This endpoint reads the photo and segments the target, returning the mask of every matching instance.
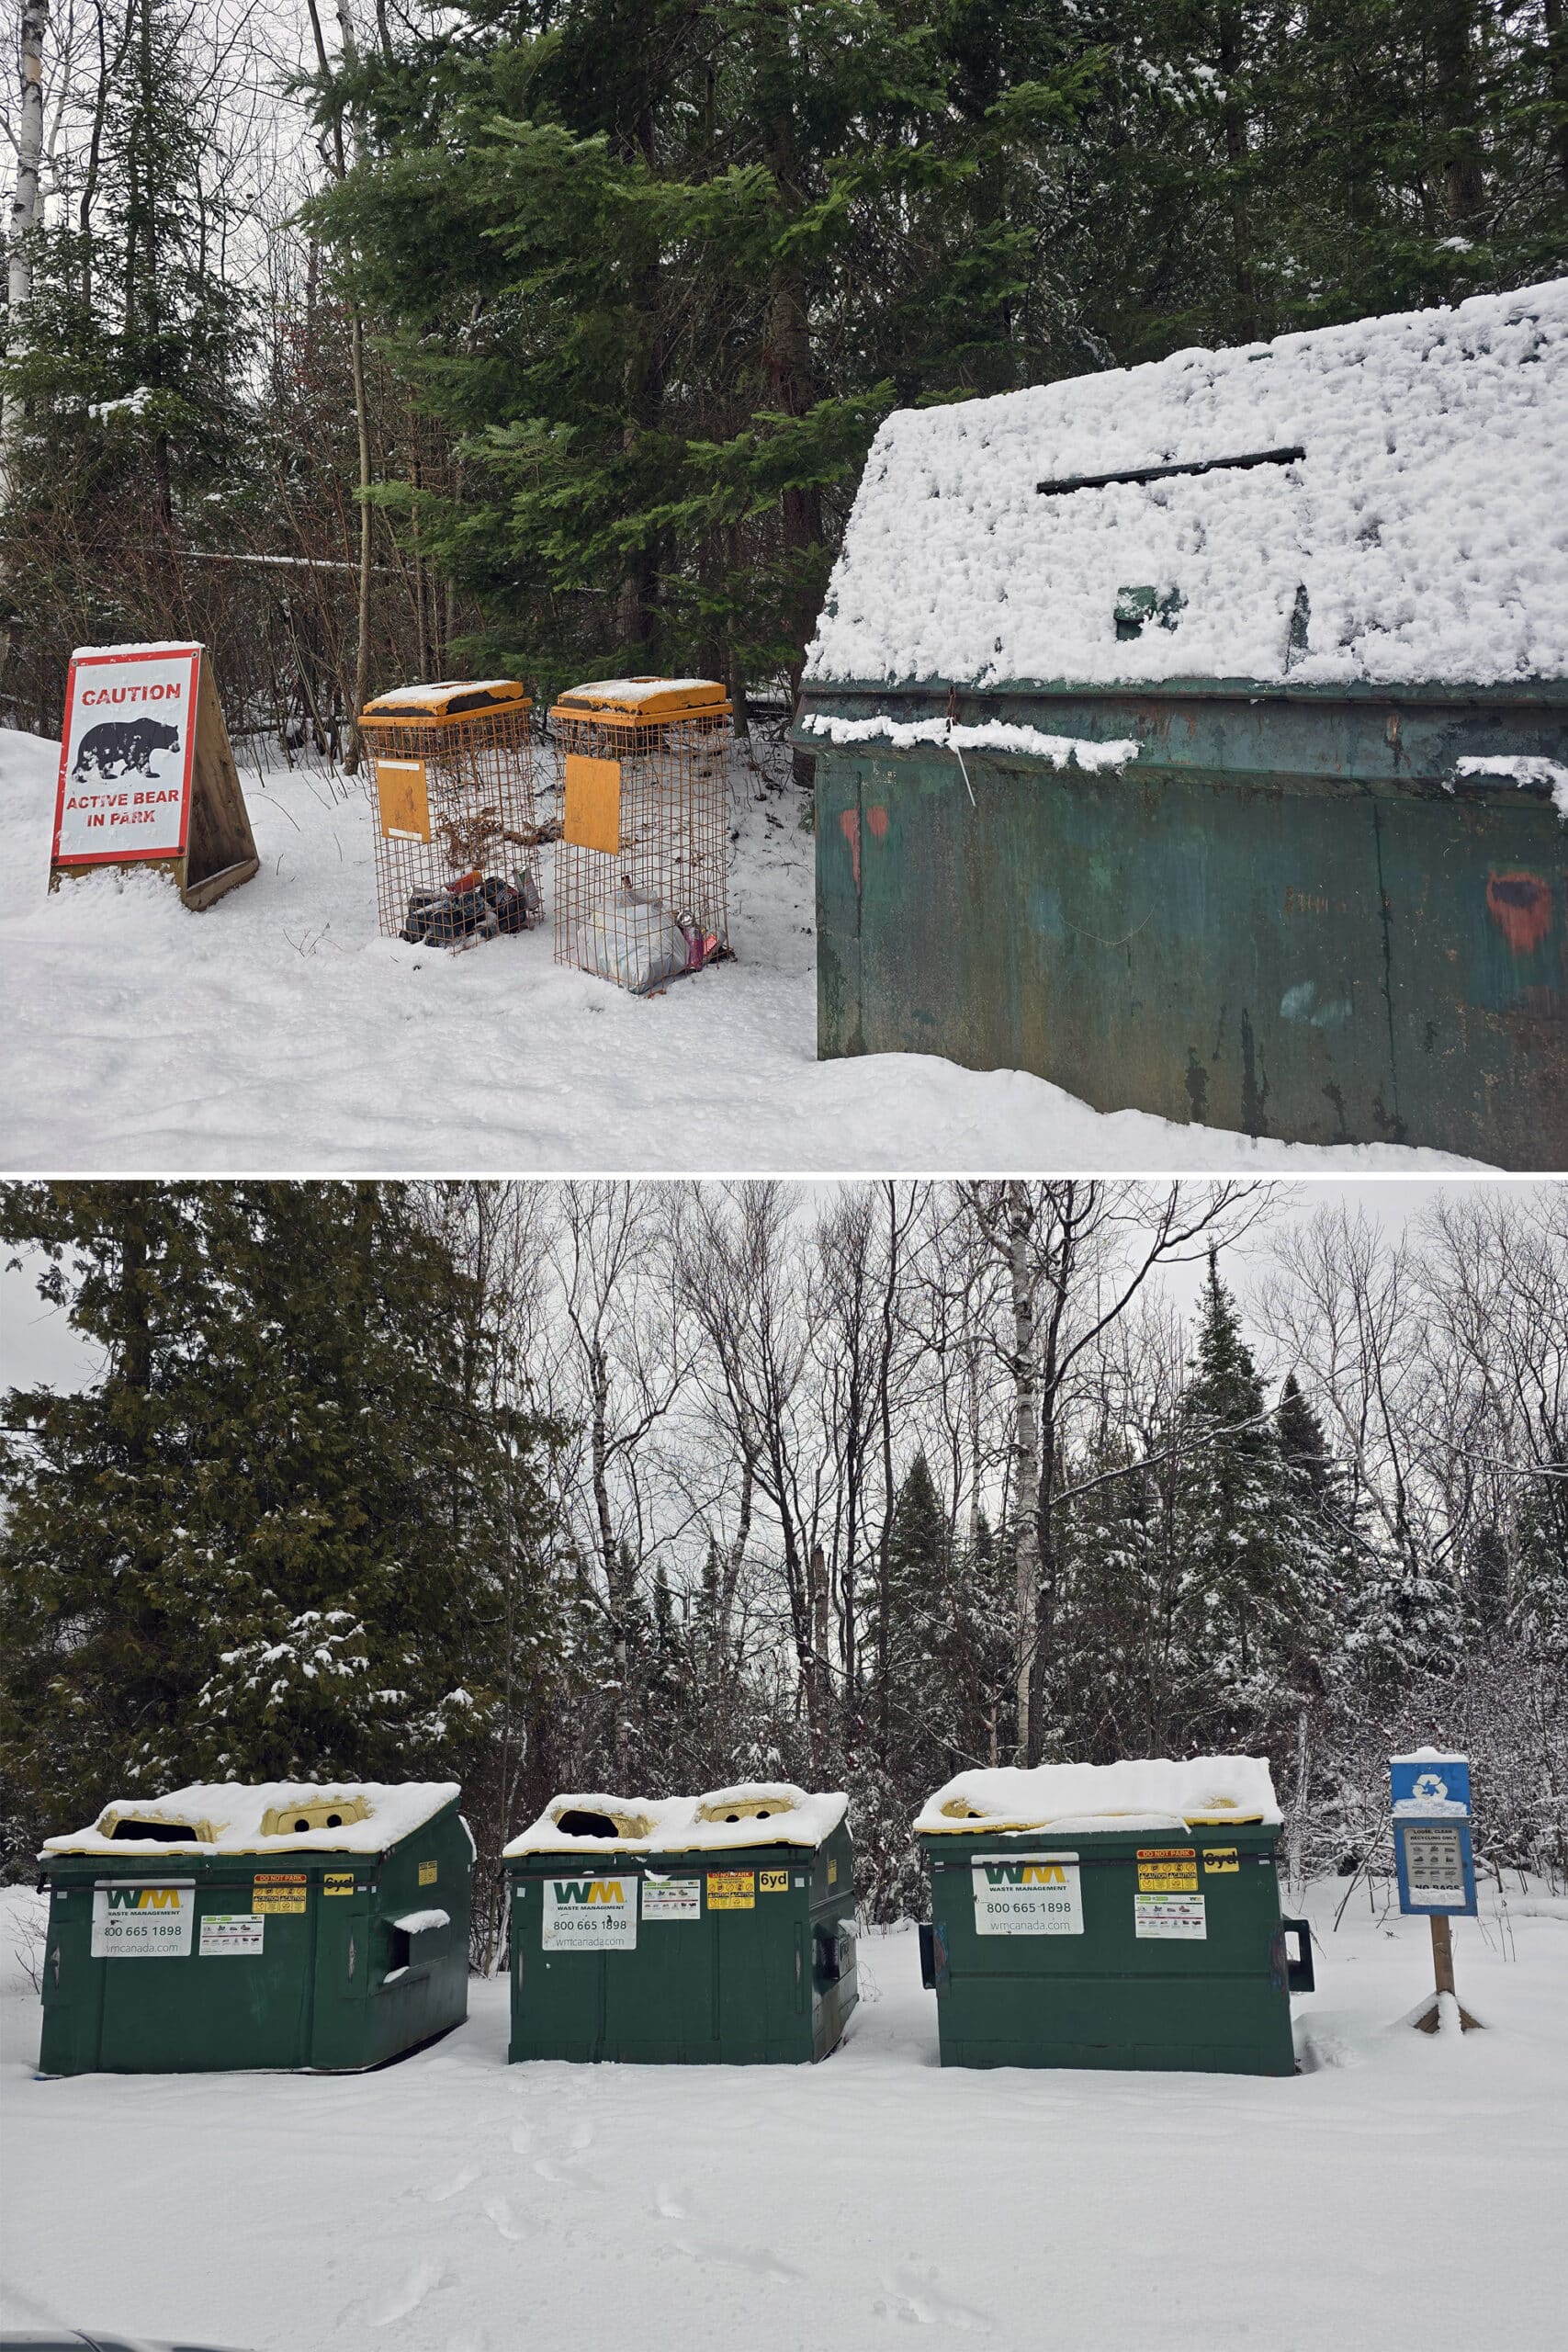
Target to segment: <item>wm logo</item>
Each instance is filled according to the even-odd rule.
[[[180,1891],[173,1888],[111,1887],[108,1891],[108,1907],[110,1911],[174,1910],[177,1912],[180,1906]]]
[[[556,1882],[558,1902],[585,1905],[606,1905],[624,1908],[625,1901],[623,1883],[618,1881],[594,1881],[591,1882]]]
[[[1045,1863],[1026,1864],[1021,1862],[985,1866],[987,1883],[995,1889],[1005,1886],[1024,1887],[1066,1887],[1065,1869],[1060,1865]]]

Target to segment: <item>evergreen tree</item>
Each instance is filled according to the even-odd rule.
[[[1212,1252],[1191,1379],[1182,1403],[1184,1450],[1178,1488],[1178,1532],[1181,1580],[1175,1637],[1192,1701],[1190,1736],[1229,1747],[1258,1736],[1275,1717],[1282,1692],[1290,1688],[1307,1622],[1306,1567],[1298,1523],[1289,1507],[1292,1480],[1234,1301],[1223,1284]]]
[[[44,1287],[106,1352],[102,1380],[79,1395],[14,1394],[8,1401],[3,1574],[6,1636],[3,1742],[6,1767],[51,1826],[87,1816],[116,1783],[149,1788],[188,1777],[387,1777],[457,1766],[489,1727],[512,1662],[497,1647],[498,1596],[519,1548],[547,1576],[547,1521],[536,1467],[541,1433],[520,1417],[500,1428],[479,1409],[462,1361],[468,1284],[399,1187],[270,1184],[173,1187],[117,1185],[13,1186],[6,1195],[0,1234],[47,1254]],[[529,1609],[509,1611],[509,1639],[525,1644]]]

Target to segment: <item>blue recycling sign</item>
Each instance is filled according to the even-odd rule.
[[[1474,1916],[1477,1910],[1471,1825],[1471,1793],[1468,1758],[1427,1749],[1391,1760],[1391,1798],[1400,1908],[1405,1914]]]

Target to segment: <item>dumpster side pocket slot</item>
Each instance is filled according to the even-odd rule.
[[[1284,1918],[1281,1922],[1281,1939],[1294,1938],[1297,1949],[1294,1957],[1287,1956],[1287,1987],[1290,1992],[1310,1993],[1315,1990],[1314,1968],[1310,1922],[1300,1919]]]
[[[948,1964],[944,1928],[941,1924],[921,1922],[918,1928],[922,1984],[925,1989],[934,1991],[948,1981]]]

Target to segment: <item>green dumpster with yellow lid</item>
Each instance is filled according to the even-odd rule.
[[[692,1798],[559,1795],[503,1854],[510,1881],[512,2058],[686,2064],[804,2063],[823,2058],[838,2044],[856,2002],[853,1856],[843,1793],[811,1794],[790,1784],[748,1784]]]
[[[51,1901],[42,1978],[41,2075],[281,2069],[355,2072],[385,2063],[461,2022],[466,2016],[472,1840],[458,1810],[457,1783],[197,1784],[152,1799],[117,1799],[86,1830],[47,1839],[39,1860]]]
[[[1246,1756],[966,1771],[934,1793],[914,1826],[931,1874],[931,1920],[921,1928],[922,1976],[936,1995],[942,2065],[1098,2067],[1288,2075],[1295,2070],[1289,1996],[1314,1984],[1307,1927],[1282,1917],[1275,1858],[1281,1822],[1267,1761]]]

